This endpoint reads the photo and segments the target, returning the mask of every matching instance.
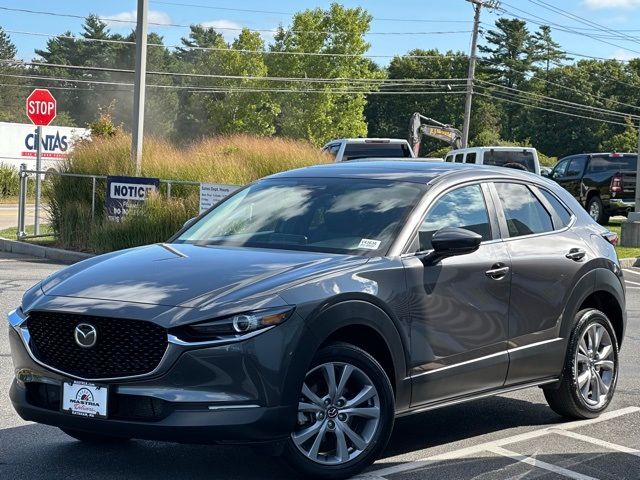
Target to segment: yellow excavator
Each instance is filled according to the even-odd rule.
[[[416,112],[411,116],[409,132],[409,142],[416,157],[418,156],[422,138],[424,135],[447,142],[453,149],[458,149],[462,147],[462,135],[461,131],[450,125],[442,123],[434,119],[427,117]]]

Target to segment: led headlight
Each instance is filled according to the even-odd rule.
[[[285,308],[272,309],[239,314],[232,316],[180,327],[174,333],[183,340],[194,341],[221,340],[239,338],[248,334],[280,324],[287,320],[290,316],[293,310],[290,306]]]

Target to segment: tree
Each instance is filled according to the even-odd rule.
[[[625,120],[626,126],[623,131],[612,136],[604,139],[599,148],[599,151],[610,152],[638,152],[638,131],[631,118],[627,117]]]
[[[208,122],[208,115],[209,111],[207,98],[215,97],[217,94],[199,92],[195,90],[213,84],[210,79],[199,77],[189,78],[181,77],[175,82],[183,88],[178,91],[178,109],[174,131],[176,139],[180,142],[185,142],[205,136],[211,135],[210,126]],[[206,74],[220,75],[221,70],[218,60],[218,52],[228,47],[222,35],[211,28],[206,28],[199,25],[192,25],[188,37],[180,39],[183,47],[178,48],[174,55],[178,63],[177,67],[181,73]],[[194,86],[193,91],[185,87],[190,85]]]
[[[281,87],[300,91],[295,93],[281,93],[276,96],[282,109],[278,119],[278,133],[292,138],[307,138],[318,146],[333,138],[367,136],[367,126],[364,117],[366,101],[365,93],[352,93],[359,89],[365,91],[373,87],[365,83],[348,81],[382,77],[381,72],[367,59],[363,57],[370,47],[364,37],[369,28],[372,18],[363,8],[347,8],[334,3],[326,11],[319,8],[300,12],[294,15],[290,29],[279,28],[272,46],[268,66],[270,75],[281,77],[347,79],[324,83],[298,81],[289,83],[280,83]],[[304,53],[314,53],[322,55],[304,55]]]
[[[547,75],[551,67],[555,67],[559,66],[564,62],[572,59],[560,48],[560,44],[554,41],[551,34],[551,28],[543,24],[532,37],[533,51],[533,64],[541,64]]]
[[[27,121],[24,109],[24,100],[29,90],[21,86],[25,83],[23,80],[14,76],[22,74],[24,70],[16,60],[17,49],[6,32],[0,26],[0,121],[19,122]]]
[[[230,90],[212,99],[207,104],[209,123],[215,133],[245,133],[262,136],[275,134],[275,119],[280,110],[269,92],[263,91],[272,86],[269,81],[255,79],[229,78],[221,81],[220,85]],[[240,77],[268,77],[267,67],[264,60],[264,43],[258,33],[243,29],[238,37],[233,43],[231,48],[221,54],[220,71],[222,75]]]
[[[497,30],[489,30],[486,35],[487,45],[480,45],[479,50],[488,55],[490,66],[483,69],[490,82],[512,89],[517,89],[524,86],[527,76],[533,70],[533,66],[536,59],[535,53],[536,45],[526,26],[526,22],[518,19],[499,18],[495,23]],[[503,138],[512,139],[516,134],[516,116],[521,109],[512,104],[505,104],[502,108],[503,112],[502,133]],[[489,92],[493,91],[495,87],[489,87]],[[514,90],[505,90],[510,93]]]

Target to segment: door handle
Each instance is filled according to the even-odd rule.
[[[495,280],[499,280],[503,278],[507,275],[509,271],[509,267],[501,263],[498,263],[493,265],[491,269],[486,271],[485,274],[489,277]]]
[[[578,262],[582,260],[586,255],[586,251],[580,248],[571,248],[569,252],[564,256],[569,259]]]

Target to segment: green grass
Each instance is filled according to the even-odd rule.
[[[57,241],[56,236],[49,236],[45,237],[41,237],[26,240],[30,243],[45,246],[55,246]],[[0,230],[0,237],[8,239],[13,240],[17,239],[17,228],[13,227],[4,230]],[[53,233],[52,227],[48,224],[42,224],[40,233],[42,234]],[[35,226],[31,225],[26,227],[27,234],[34,234],[34,227]]]
[[[619,259],[628,258],[636,258],[640,257],[640,248],[630,247],[626,247],[616,246],[615,248]],[[622,220],[618,219],[612,219],[607,226],[611,231],[617,233],[620,240],[621,234],[621,228]]]

